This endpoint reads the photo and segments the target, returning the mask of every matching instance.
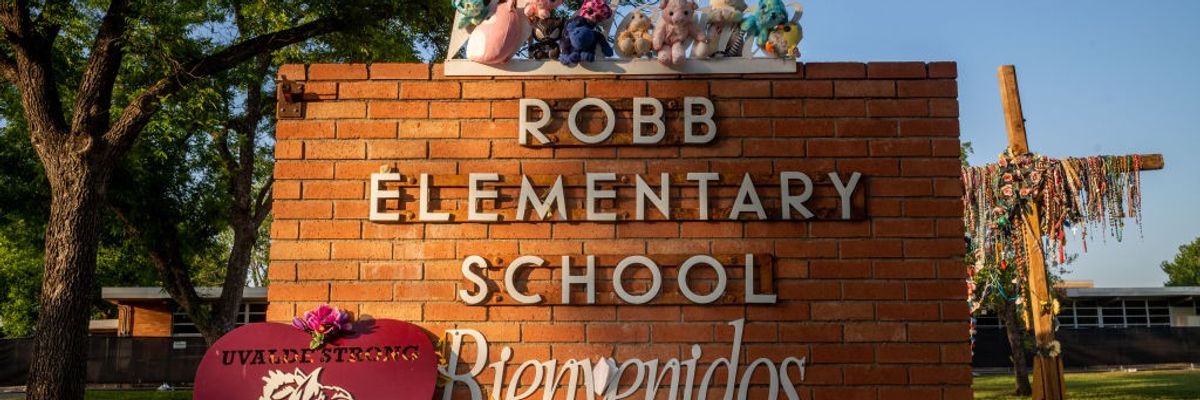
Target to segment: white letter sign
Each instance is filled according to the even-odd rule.
[[[541,200],[537,195],[532,185],[529,181],[528,177],[522,175],[522,182],[518,202],[516,221],[525,220],[527,205],[532,205],[536,214],[540,219],[545,220],[549,215],[550,207],[555,205],[558,212],[560,220],[569,220],[565,210],[564,191],[563,187],[562,176],[558,176],[553,186],[546,194],[545,200]]]
[[[402,178],[399,173],[372,173],[370,179],[370,198],[369,221],[400,221],[400,213],[388,213],[382,212],[386,199],[400,199],[400,192],[397,190],[383,190],[382,187],[383,182],[390,181],[398,181]]]
[[[478,221],[485,222],[498,220],[498,215],[493,213],[483,213],[478,210],[480,199],[494,199],[498,197],[498,192],[495,190],[483,190],[479,188],[479,182],[494,182],[500,180],[499,175],[495,173],[470,173],[468,179],[469,183],[468,192],[468,221]]]
[[[841,179],[836,172],[830,172],[829,175],[841,199],[841,219],[848,220],[851,216],[851,198],[861,177],[860,172],[853,172],[848,183],[843,183]]]
[[[602,190],[598,189],[597,183],[603,181],[612,181],[616,180],[616,173],[586,173],[586,220],[591,221],[616,221],[616,214],[611,212],[607,213],[599,212],[597,207],[596,200],[601,199],[615,199],[616,195],[616,190]]]
[[[658,100],[653,98],[637,97],[633,99],[633,137],[632,142],[635,144],[652,144],[660,142],[665,135],[666,129],[664,122],[662,121],[663,111],[663,104]],[[655,128],[655,134],[650,136],[644,136],[642,131],[645,124],[652,124]],[[653,111],[648,115],[644,115],[643,112],[646,106],[652,107]]]
[[[535,138],[543,145],[551,141],[540,130],[551,122],[551,110],[549,104],[542,100],[538,99],[530,99],[522,98],[519,103],[519,125],[518,140],[520,145],[528,144],[528,136],[531,135]],[[541,112],[541,116],[538,121],[532,122],[528,121],[528,110],[530,106],[537,107]]]
[[[716,138],[717,132],[717,127],[713,119],[715,107],[710,99],[702,97],[685,97],[683,114],[684,118],[684,142],[690,144],[700,144],[712,142]],[[696,123],[701,123],[707,127],[707,132],[702,135],[693,135],[693,128]],[[703,106],[704,112],[700,114],[693,114],[695,105]]]
[[[615,115],[614,111],[609,104],[598,98],[586,98],[574,104],[569,112],[568,121],[569,130],[574,137],[582,143],[591,144],[596,144],[608,139],[611,135],[615,126]],[[594,106],[601,109],[606,116],[604,129],[600,132],[594,135],[589,135],[580,130],[577,123],[577,113],[587,106]]]

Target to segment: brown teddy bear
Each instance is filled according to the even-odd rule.
[[[652,49],[652,42],[653,38],[650,33],[652,26],[650,19],[645,14],[635,11],[630,14],[630,19],[626,28],[617,36],[617,51],[621,56],[631,58],[639,58],[649,55]]]

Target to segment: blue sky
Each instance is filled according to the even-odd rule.
[[[804,61],[954,60],[958,62],[962,139],[975,144],[971,164],[992,163],[1007,144],[995,70],[1001,64],[1016,64],[1031,148],[1052,157],[1140,153],[1163,153],[1168,168],[1143,174],[1144,234],[1139,238],[1136,225],[1128,225],[1123,243],[1111,238],[1091,237],[1088,250],[1070,268],[1068,279],[1094,279],[1098,286],[1160,286],[1166,279],[1158,264],[1174,257],[1178,247],[1200,236],[1200,105],[1200,1],[1159,1],[1140,3],[1109,1],[877,1],[803,0],[805,37],[801,47]]]

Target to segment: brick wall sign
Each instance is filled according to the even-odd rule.
[[[282,321],[317,303],[330,302],[364,317],[403,319],[445,336],[446,383],[439,398],[732,399],[971,398],[960,179],[956,71],[954,63],[799,63],[794,74],[449,78],[440,64],[284,65],[279,73],[287,82],[277,134],[268,318]]]

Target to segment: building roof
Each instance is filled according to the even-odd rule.
[[[1094,280],[1063,280],[1061,281],[1056,281],[1053,286],[1058,289],[1081,288],[1095,288]]]
[[[1145,298],[1166,298],[1189,297],[1200,297],[1200,286],[1180,286],[1176,287],[1158,287],[1136,288],[1066,288],[1066,297],[1075,299],[1086,298],[1107,298],[1122,297]]]
[[[157,287],[103,287],[101,295],[102,299],[112,301],[151,300],[163,300],[172,298],[164,289]],[[243,291],[243,300],[266,300],[267,296],[267,289],[264,287],[246,287]],[[219,298],[222,291],[220,287],[197,287],[196,289],[201,298],[207,300],[215,300]]]

